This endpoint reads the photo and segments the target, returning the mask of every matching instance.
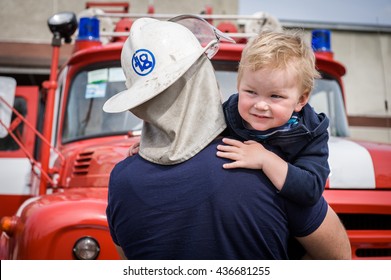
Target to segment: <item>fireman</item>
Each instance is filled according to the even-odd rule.
[[[216,146],[222,143],[219,134],[226,128],[220,95],[212,64],[205,54],[219,43],[217,36],[203,47],[191,31],[179,23],[143,18],[135,21],[122,51],[121,60],[126,79],[127,90],[119,93],[106,102],[103,109],[107,112],[121,112],[129,110],[144,121],[138,155],[127,158],[116,165],[110,176],[107,216],[112,237],[122,257],[131,259],[288,259],[287,242],[290,235],[296,236],[312,258],[350,258],[350,246],[344,229],[336,215],[322,197],[314,206],[303,207],[295,205],[277,194],[274,187],[262,172],[242,169],[226,170],[221,167],[227,160],[216,157]]]

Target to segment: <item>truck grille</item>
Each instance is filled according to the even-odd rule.
[[[364,258],[387,258],[391,257],[391,249],[385,248],[364,248],[362,249],[357,249],[356,252],[357,257]]]
[[[89,151],[87,152],[83,152],[77,155],[77,156],[74,163],[73,171],[73,175],[76,176],[83,176],[88,174],[88,170],[92,159],[93,151]]]
[[[391,215],[371,214],[342,214],[338,214],[338,215],[347,230],[391,230]]]
[[[391,215],[383,214],[344,214],[340,213],[338,215],[347,230],[378,230],[382,231],[384,230],[388,231],[391,230]],[[373,245],[369,244],[362,244],[358,247],[353,248],[354,253],[357,258],[373,258],[375,259],[380,258],[384,258],[389,259],[391,256],[391,239],[390,242],[387,242],[380,244]]]

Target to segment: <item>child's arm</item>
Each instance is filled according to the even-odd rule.
[[[227,145],[218,145],[217,148],[218,149],[217,156],[233,160],[233,162],[224,164],[223,167],[227,169],[236,168],[241,168],[258,169],[262,170],[269,179],[278,190],[281,191],[286,179],[288,171],[288,163],[274,153],[267,150],[259,143],[255,141],[247,141],[243,142],[236,140],[227,138],[223,138],[223,142]]]
[[[300,151],[300,155],[296,157],[294,161],[288,163],[288,172],[285,183],[280,193],[281,195],[299,203],[310,206],[316,203],[322,195],[330,172],[328,161],[329,152],[328,147],[328,133],[323,133],[314,138],[307,144],[305,148]]]
[[[301,152],[294,162],[290,163],[286,162],[275,154],[267,150],[260,144],[254,141],[249,141],[241,142],[237,140],[224,138],[223,142],[227,145],[219,145],[217,155],[234,161],[230,163],[224,164],[223,168],[240,168],[261,169],[280,192],[281,195],[295,202],[306,206],[310,206],[316,203],[322,195],[329,174],[328,155],[328,148],[327,146],[328,136],[326,132],[312,140]]]

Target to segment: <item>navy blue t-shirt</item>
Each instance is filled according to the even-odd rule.
[[[227,161],[216,156],[217,146],[221,141],[215,141],[191,159],[181,164],[166,166],[150,163],[137,155],[127,158],[115,166],[110,176],[107,216],[112,237],[115,243],[123,248],[127,259],[288,259],[287,246],[289,234],[299,237],[305,236],[317,229],[322,222],[327,212],[327,204],[322,197],[313,207],[305,207],[292,203],[280,196],[265,175],[260,170],[238,169],[224,170],[222,165]]]

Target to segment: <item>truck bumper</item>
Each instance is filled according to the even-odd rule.
[[[391,259],[391,190],[357,190],[351,189],[347,190],[325,189],[324,196],[330,205],[339,216],[347,231],[351,244],[353,259]]]

